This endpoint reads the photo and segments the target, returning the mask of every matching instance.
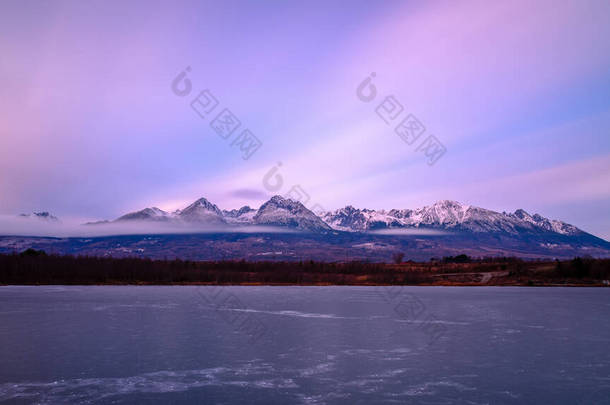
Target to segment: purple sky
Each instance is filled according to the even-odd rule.
[[[263,176],[279,161],[284,185],[277,193],[284,194],[297,184],[311,196],[308,207],[316,203],[328,210],[349,204],[370,208],[414,208],[445,198],[500,211],[521,208],[570,223],[610,240],[610,1],[559,1],[463,2],[327,1],[298,3],[281,1],[163,2],[52,1],[3,1],[0,7],[0,215],[45,210],[63,218],[104,219],[152,205],[167,209],[180,208],[202,195],[223,208],[258,205],[274,193],[263,186]],[[213,115],[202,120],[190,107],[193,97],[208,88],[220,102],[220,108],[229,108],[264,144],[249,160],[243,160],[239,150],[209,127]],[[423,138],[433,133],[445,146],[448,152],[431,167],[423,154],[401,140],[375,112],[376,107],[390,94],[405,107],[402,117],[413,113],[427,128]],[[178,97],[170,90],[173,79],[189,65],[193,91],[188,97]],[[373,71],[378,95],[374,101],[366,104],[356,97],[356,87]]]

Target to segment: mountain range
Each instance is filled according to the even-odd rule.
[[[0,236],[0,251],[9,252],[31,247],[58,253],[123,256],[144,256],[154,258],[174,257],[197,260],[215,260],[223,258],[257,260],[265,259],[290,260],[307,258],[330,261],[351,259],[381,261],[391,260],[392,253],[399,251],[416,260],[465,253],[474,256],[513,256],[535,258],[566,258],[578,256],[610,257],[610,243],[567,223],[517,209],[513,212],[500,212],[448,200],[439,201],[431,205],[412,209],[407,208],[384,210],[362,209],[351,206],[316,214],[299,202],[276,195],[256,209],[246,206],[238,209],[224,210],[202,197],[184,208],[171,212],[151,207],[123,215],[114,220],[88,223],[90,230],[100,229],[99,235],[110,235],[87,238],[21,238]],[[46,213],[38,213],[27,217],[47,221],[53,215]]]
[[[246,206],[239,209],[223,210],[203,197],[183,209],[170,213],[155,207],[147,208],[121,216],[112,222],[140,221],[161,222],[200,225],[265,225],[290,228],[303,231],[324,233],[329,231],[364,232],[399,229],[425,229],[452,232],[493,233],[502,233],[516,235],[527,233],[540,234],[554,234],[572,236],[593,236],[570,224],[557,220],[548,219],[538,214],[531,215],[521,208],[512,213],[498,212],[449,200],[438,201],[432,205],[414,209],[398,209],[384,210],[358,209],[350,205],[334,211],[321,212],[319,216],[308,209],[300,202],[278,196],[274,196],[257,209]]]
[[[245,206],[239,209],[227,210],[222,210],[216,205],[203,198],[197,200],[185,208],[171,212],[167,212],[155,207],[147,208],[118,217],[114,222],[139,221],[150,222],[162,222],[183,225],[193,225],[197,226],[206,225],[216,226],[221,225],[229,226],[234,225],[260,225],[278,227],[310,232],[325,232],[333,230],[329,225],[299,202],[279,196],[274,196],[262,205],[258,210]]]

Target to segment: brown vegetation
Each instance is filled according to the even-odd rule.
[[[569,261],[525,261],[515,258],[501,258],[473,259],[463,255],[425,262],[408,262],[391,264],[358,262],[330,263],[312,261],[290,262],[279,262],[156,260],[137,258],[111,258],[61,255],[48,255],[43,252],[30,249],[20,254],[0,255],[0,284],[233,284],[362,285],[394,284],[399,285],[604,285],[604,280],[610,279],[610,260],[577,258]]]

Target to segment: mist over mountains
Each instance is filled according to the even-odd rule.
[[[512,213],[498,212],[449,200],[439,201],[432,205],[414,209],[397,209],[385,210],[359,209],[349,205],[340,209],[316,214],[299,202],[276,195],[256,209],[246,206],[239,209],[224,210],[202,197],[185,208],[170,213],[155,207],[148,208],[126,214],[116,219],[112,223],[143,222],[189,225],[227,225],[227,229],[231,231],[231,225],[266,225],[281,228],[288,228],[308,232],[326,233],[332,231],[357,232],[373,232],[393,230],[432,230],[448,232],[501,233],[516,235],[527,233],[540,234],[554,234],[570,236],[593,236],[570,224],[557,220],[548,219],[538,214],[530,214],[521,208]]]
[[[416,260],[465,253],[475,256],[507,256],[557,258],[580,256],[610,257],[610,243],[565,222],[548,218],[519,209],[513,212],[498,212],[449,200],[440,201],[428,206],[412,209],[406,208],[385,210],[361,209],[349,205],[340,209],[316,214],[299,202],[276,195],[256,209],[247,206],[225,211],[203,197],[184,208],[171,212],[152,207],[125,214],[113,220],[86,223],[62,238],[52,233],[62,222],[47,212],[17,217],[22,224],[34,224],[33,230],[44,229],[44,233],[23,234],[1,227],[0,252],[19,251],[30,246],[52,252],[110,256],[142,256],[154,258],[172,257],[197,260],[215,260],[224,258],[258,260],[294,260],[306,258],[333,261],[350,259],[388,261],[393,253],[399,251]]]

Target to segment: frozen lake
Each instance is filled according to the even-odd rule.
[[[610,398],[610,288],[414,287],[220,287],[50,286],[32,287],[0,286],[0,403],[87,404],[171,403],[274,404],[348,404],[415,403],[431,404],[604,403]]]

